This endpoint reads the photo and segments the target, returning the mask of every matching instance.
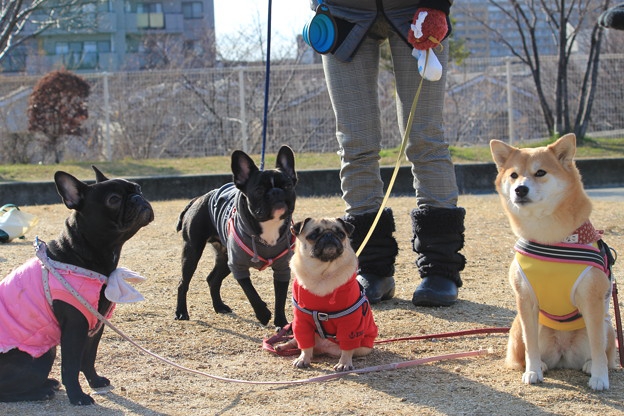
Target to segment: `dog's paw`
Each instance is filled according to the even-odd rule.
[[[255,311],[255,315],[258,320],[258,321],[262,323],[262,325],[267,325],[269,322],[271,318],[272,314],[270,310],[265,306],[264,308],[259,308]]]
[[[53,378],[48,378],[44,383],[44,387],[52,389],[54,391],[59,391],[61,386],[61,383],[57,380]]]
[[[310,361],[306,362],[306,360],[301,357],[296,358],[298,359],[293,360],[293,367],[297,368],[302,369],[310,367]]]
[[[274,324],[278,331],[280,330],[288,324],[288,321],[286,317],[285,316],[281,317],[276,316],[274,320]]]
[[[332,368],[337,372],[341,372],[350,371],[354,370],[354,365],[353,367],[352,363],[343,363],[339,362]]]
[[[219,303],[221,304],[214,304],[214,309],[216,313],[232,313],[232,310],[229,306],[224,303]]]
[[[89,386],[92,388],[100,388],[110,386],[110,380],[105,377],[99,376],[97,376],[92,378],[88,379]]]
[[[608,390],[609,388],[609,383],[608,376],[601,377],[599,376],[591,376],[588,383],[589,387],[593,390],[597,391]]]
[[[175,320],[189,320],[190,318],[188,312],[180,313],[176,312],[175,316]]]
[[[298,348],[298,344],[296,340],[294,338],[282,343],[274,345],[274,349],[279,352]]]
[[[591,389],[596,391],[600,391],[609,389],[608,367],[604,366],[596,366],[597,368],[592,369],[592,359],[587,360],[583,366],[583,371],[591,375],[588,384]]]
[[[71,396],[68,394],[70,402],[73,405],[91,405],[95,403],[94,399],[89,395],[84,393],[85,392],[81,392],[79,393]]]
[[[522,378],[522,382],[526,384],[536,384],[542,382],[543,382],[543,375],[541,371],[540,372],[532,371],[527,371],[523,374]]]

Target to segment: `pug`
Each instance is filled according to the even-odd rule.
[[[314,355],[326,354],[340,359],[334,367],[335,371],[349,371],[354,369],[352,357],[365,356],[372,352],[374,341],[378,334],[370,304],[363,289],[357,280],[358,261],[349,239],[355,227],[341,219],[323,218],[319,219],[307,218],[292,225],[292,232],[296,237],[295,249],[290,264],[294,276],[292,289],[294,310],[292,327],[294,338],[275,347],[278,351],[295,348],[301,348],[301,354],[292,362],[295,368],[305,368],[309,366]]]

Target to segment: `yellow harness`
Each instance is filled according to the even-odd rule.
[[[520,239],[514,247],[516,251],[515,259],[523,277],[532,289],[537,299],[540,310],[539,315],[539,322],[543,325],[558,330],[569,331],[584,328],[585,323],[574,302],[575,291],[580,281],[592,267],[598,267],[609,275],[606,258],[598,243],[586,244],[566,244],[544,245]]]

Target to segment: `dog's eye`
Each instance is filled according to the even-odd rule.
[[[119,195],[115,194],[111,195],[110,195],[108,199],[108,205],[111,206],[115,206],[120,204],[122,200],[122,199]]]
[[[519,175],[515,172],[514,172],[512,173],[511,173],[510,177],[513,179],[517,179]]]
[[[542,177],[546,175],[546,171],[545,171],[541,169],[540,169],[536,171],[535,174],[536,177]]]

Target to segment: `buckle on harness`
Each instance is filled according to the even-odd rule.
[[[330,318],[328,313],[320,312],[316,312],[316,316],[319,321],[328,321],[329,319]]]

